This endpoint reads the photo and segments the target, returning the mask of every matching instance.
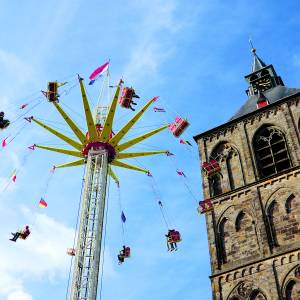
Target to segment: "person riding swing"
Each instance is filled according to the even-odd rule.
[[[24,240],[30,235],[30,230],[28,224],[27,226],[26,224],[25,229],[18,231],[14,233],[11,233],[13,236],[10,240],[14,242],[15,242],[20,238]]]
[[[10,122],[9,120],[5,119],[4,118],[5,114],[4,112],[0,112],[0,129],[4,129],[9,126]]]

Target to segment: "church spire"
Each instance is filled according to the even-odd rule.
[[[267,66],[266,65],[261,59],[260,59],[256,53],[256,50],[253,46],[251,50],[251,51],[253,54],[253,59],[252,68],[251,72],[253,73],[262,69]]]

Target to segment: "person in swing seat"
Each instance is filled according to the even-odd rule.
[[[14,232],[16,233],[11,233],[13,236],[10,240],[14,242],[15,242],[20,238],[25,240],[30,234],[30,230],[28,224],[27,226],[26,224],[25,229],[24,229],[20,231]]]
[[[167,245],[168,251],[172,251],[177,250],[177,245],[176,241],[174,241],[173,237],[175,230],[171,229],[173,230],[168,230],[168,234],[165,235],[167,239]]]
[[[9,120],[5,119],[4,118],[5,114],[4,112],[0,112],[0,129],[3,129],[9,126],[10,122]]]

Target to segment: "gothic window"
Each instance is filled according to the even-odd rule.
[[[287,199],[285,204],[286,212],[289,213],[292,211],[292,202],[295,197],[294,193],[293,195],[292,193]]]
[[[254,74],[254,76],[253,74],[250,78],[250,82],[254,81],[254,80],[258,79],[258,76]]]
[[[222,176],[218,175],[214,176],[211,180],[211,191],[213,196],[238,188],[244,184],[244,180],[240,158],[239,154],[236,148],[232,145],[226,142],[222,142],[213,150],[211,156],[210,154],[210,159],[214,159],[217,160],[221,168],[221,172]]]
[[[236,231],[239,231],[241,228],[241,224],[245,216],[245,214],[242,210],[238,215],[236,219],[235,225]]]
[[[217,174],[213,176],[210,180],[211,184],[212,196],[214,196],[218,195],[222,193],[222,182],[221,178],[219,174]]]
[[[300,299],[295,297],[299,296],[298,297],[300,296],[300,292],[299,294],[297,290],[297,285],[296,281],[293,280],[289,281],[289,282],[286,287],[285,296],[286,296],[286,300],[289,300]]]
[[[291,167],[291,163],[286,142],[284,134],[279,130],[273,126],[264,127],[257,132],[254,138],[253,145],[255,153],[257,165],[260,175],[263,178],[277,173],[287,169]]]
[[[225,225],[228,219],[227,218],[223,218],[219,225],[219,239],[220,243],[219,244],[219,248],[221,260],[223,264],[227,262],[226,248],[225,243],[225,237],[226,239],[225,232]]]
[[[274,213],[277,208],[278,210],[278,205],[275,200],[270,205],[267,211],[267,215],[269,223],[271,236],[273,245],[275,246],[279,246],[278,245],[276,234],[276,231],[274,221]]]
[[[261,75],[261,77],[265,76],[269,76],[270,75],[269,71],[265,69],[266,70],[262,70]]]

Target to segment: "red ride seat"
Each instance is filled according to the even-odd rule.
[[[131,252],[130,247],[126,247],[124,253],[124,257],[127,257],[125,258],[130,257]]]
[[[199,203],[198,212],[202,214],[203,213],[205,213],[209,211],[213,210],[213,204],[211,200],[212,199],[206,199],[202,201],[199,201]]]
[[[170,242],[176,242],[176,243],[181,241],[181,236],[179,232],[180,231],[172,230],[170,232]]]
[[[176,117],[175,122],[170,125],[169,128],[175,137],[179,137],[189,125],[188,121],[185,119],[181,117]]]
[[[202,169],[205,173],[207,177],[210,177],[216,174],[221,172],[221,168],[217,160],[213,160],[213,159],[208,162],[203,162],[202,167]]]
[[[120,106],[125,108],[129,108],[133,97],[135,94],[134,88],[124,87],[122,91],[122,94],[119,100],[119,102]]]

